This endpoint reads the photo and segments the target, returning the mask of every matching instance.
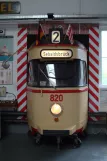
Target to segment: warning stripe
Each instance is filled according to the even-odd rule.
[[[94,39],[95,38],[91,36],[93,35],[89,35],[89,38],[97,45],[95,46],[99,46],[99,45],[98,41]]]
[[[99,46],[96,45],[94,41],[94,45],[93,42],[90,38],[90,43],[97,51]],[[98,42],[98,41],[97,40],[97,42]]]
[[[91,107],[89,110],[89,112],[93,111],[91,112],[96,112],[98,111],[94,108],[93,107],[89,102],[89,107]]]
[[[25,28],[21,28],[20,30],[19,28],[18,34],[18,38],[25,30]]]
[[[22,112],[26,112],[27,106],[26,104],[20,111]]]
[[[27,60],[21,64],[18,68],[18,70],[17,68],[18,72],[25,66],[27,65]]]
[[[88,80],[89,84],[89,111],[92,112],[97,112],[99,109],[99,32],[98,28],[94,27],[92,28],[90,28],[89,33],[89,82]],[[94,117],[89,118],[93,120],[94,120],[94,121],[98,119]]]
[[[89,89],[89,94],[95,99],[96,99],[97,102],[99,99],[94,93],[94,92]]]
[[[90,105],[91,103],[93,107],[98,111],[98,106],[92,101],[93,100],[89,98]]]
[[[97,84],[99,84],[99,78],[97,77],[89,70],[89,80],[91,75],[91,77],[92,77]]]
[[[91,102],[90,101],[89,105],[94,112],[98,112],[96,108],[95,108]],[[92,99],[92,96],[90,94],[90,100],[95,103],[93,104],[96,104],[97,107],[99,105],[97,104],[95,99]]]
[[[25,35],[18,41],[18,45],[20,45],[21,42],[26,39],[27,35],[27,33],[25,33]]]
[[[99,62],[99,56],[93,52],[93,51],[89,46],[89,54],[90,52],[93,56],[94,54],[94,56]]]
[[[26,79],[24,79],[17,87],[17,89],[19,89],[26,83]]]
[[[89,85],[89,90],[93,91],[93,92],[99,99],[99,96],[98,91],[97,93],[91,85]],[[91,98],[91,95],[90,96]]]
[[[98,93],[99,91],[99,90],[97,86],[89,79],[89,83]]]
[[[91,61],[91,64],[94,64],[95,69],[98,69],[99,65],[98,67],[98,63],[97,65],[95,61],[94,62],[92,58],[91,60],[91,56],[90,59],[89,64]],[[90,66],[89,65],[89,67],[90,67]],[[91,69],[92,69],[92,68],[91,67]]]
[[[89,35],[90,41],[94,41],[93,40],[93,39],[96,40],[97,42],[99,42],[99,40],[99,39],[90,29],[89,31]],[[92,36],[94,38],[91,40],[91,38],[90,37]],[[91,45],[93,45],[97,47],[97,45],[93,44]],[[99,45],[99,43],[98,43],[98,47]],[[90,35],[91,35],[91,36],[90,36]]]
[[[95,54],[99,56],[99,52],[94,48],[95,47],[90,44],[92,43],[89,44],[91,49],[93,50]],[[94,42],[93,41],[93,43],[94,43]]]
[[[27,107],[27,103],[26,105],[27,100],[27,96],[26,92],[27,88],[27,55],[26,51],[27,47],[27,29],[25,28],[19,28],[18,35],[18,40],[17,44],[18,50],[17,57],[18,55],[17,64],[17,88],[18,96],[17,94],[18,104],[18,111],[20,111],[25,112]]]
[[[18,63],[18,67],[20,67],[22,63],[26,62],[27,56],[26,56]]]
[[[99,61],[95,58],[97,57],[94,57],[89,51],[89,56],[92,60],[93,59],[94,62],[99,65]]]
[[[26,103],[27,105],[27,101],[23,101],[25,102],[21,105],[20,106],[18,110],[20,111],[24,109],[23,108],[27,106]]]
[[[18,50],[23,46],[25,45],[23,44],[26,44],[27,39],[24,39],[21,44],[18,45]],[[27,52],[26,51],[26,48],[21,51],[23,51]]]
[[[98,102],[89,92],[89,96],[92,101],[98,106],[99,106]]]
[[[94,71],[98,74],[99,74],[99,70],[96,65],[95,67],[95,64],[92,64],[92,61],[91,63],[89,59],[89,66],[91,66]]]
[[[27,48],[27,43],[26,43],[18,49],[18,54],[21,54],[19,53],[24,51],[23,50]]]
[[[20,106],[24,103],[22,102],[25,102],[27,98],[26,99],[26,95],[19,103],[19,107]]]
[[[24,53],[19,57],[17,62],[19,63],[22,59],[26,57],[26,53]]]
[[[17,96],[18,99],[23,95],[25,94],[27,90],[26,89],[25,87]]]
[[[17,75],[17,77],[20,76],[21,73],[25,70],[27,70],[26,65],[22,68],[23,69],[19,71]]]
[[[99,37],[99,29],[97,27],[93,27],[89,29],[95,34],[98,39]]]
[[[26,96],[26,92],[21,96],[19,98],[19,102]]]
[[[20,80],[23,76],[24,75],[27,73],[27,69],[25,69],[17,78],[18,81],[20,81]]]

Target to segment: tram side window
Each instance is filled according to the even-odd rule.
[[[79,83],[81,86],[83,84],[84,87],[87,83],[87,71],[86,62],[84,61],[80,61],[80,73],[79,78],[78,78],[80,82]]]
[[[86,62],[78,59],[75,59],[71,61],[63,61],[57,62],[59,61],[54,61],[40,62],[40,60],[32,60],[29,64],[28,85],[30,86],[39,87],[50,87],[54,86],[59,87],[75,87],[86,86],[87,82],[87,71]]]
[[[28,85],[31,86],[38,86],[38,78],[37,80],[38,76],[38,66],[35,62],[35,65],[31,60],[28,65]]]

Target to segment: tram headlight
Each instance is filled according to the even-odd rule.
[[[56,116],[60,115],[62,111],[62,109],[60,105],[59,104],[56,104],[52,105],[51,109],[51,113]]]

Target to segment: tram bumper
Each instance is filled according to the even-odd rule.
[[[32,128],[32,134],[39,133],[40,135],[49,136],[69,136],[76,133],[80,133],[84,130],[83,126],[82,128],[75,130],[77,129],[71,128],[73,129],[59,130],[45,130],[38,128],[39,129]]]
[[[61,128],[62,127],[57,127],[57,130],[54,126],[54,128],[50,127],[46,127],[44,128],[43,126],[39,126],[35,125],[37,126],[31,128],[32,132],[35,133],[39,133],[40,135],[49,136],[68,136],[72,135],[76,133],[82,133],[86,127],[86,122],[87,122],[85,118],[84,121],[83,119],[80,123],[79,121],[78,124],[73,126],[70,126],[66,128],[65,127]],[[61,129],[58,129],[59,128]]]
[[[69,130],[43,130],[43,135],[46,136],[69,136],[70,133]]]

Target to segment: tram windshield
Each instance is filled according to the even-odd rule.
[[[73,87],[86,86],[87,82],[87,73],[86,62],[82,60],[78,59],[74,59],[71,61],[42,61],[35,59],[34,59],[29,62],[28,71],[29,69],[28,76],[28,85],[34,87]]]

